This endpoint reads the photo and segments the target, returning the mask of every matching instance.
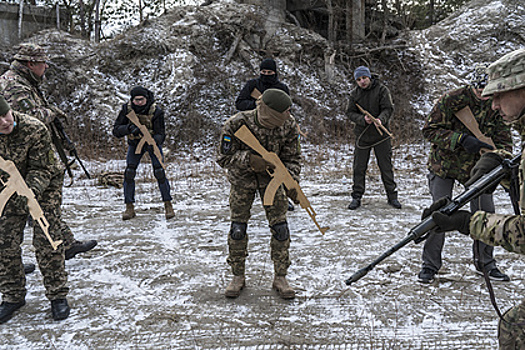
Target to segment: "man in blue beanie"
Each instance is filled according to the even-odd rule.
[[[358,86],[350,92],[349,104],[346,114],[355,124],[354,132],[356,136],[354,155],[352,200],[348,207],[351,211],[361,206],[361,199],[365,191],[365,177],[372,147],[381,173],[381,177],[387,194],[388,204],[397,209],[402,209],[398,198],[391,160],[392,152],[390,136],[384,132],[380,133],[379,128],[371,119],[360,111],[357,104],[376,118],[383,127],[387,128],[394,111],[394,105],[388,88],[381,83],[375,75],[373,78],[368,67],[360,66],[355,69],[354,78]]]

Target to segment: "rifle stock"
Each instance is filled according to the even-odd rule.
[[[520,160],[520,155],[519,155],[510,160],[505,160],[502,164],[483,176],[462,193],[453,199],[445,206],[438,210],[445,214],[450,215],[457,211],[472,200],[478,197],[495,184],[500,182],[506,175]],[[405,238],[381,255],[370,264],[354,273],[350,278],[345,281],[346,285],[350,285],[363,277],[377,265],[388,257],[396,252],[412,241],[419,243],[426,239],[426,234],[437,226],[430,215],[410,230],[408,234]]]
[[[138,118],[132,109],[127,115],[127,117],[133,124],[137,126],[143,135],[136,148],[135,154],[140,154],[145,143],[153,147],[153,151],[159,162],[164,170],[166,169],[163,160],[162,154],[154,139],[145,125],[141,124]]]
[[[373,122],[376,128],[380,135],[383,135],[382,130],[385,132],[393,139],[395,138],[385,126],[376,118],[358,104],[356,102],[356,105],[361,112],[370,118]]]
[[[31,215],[34,221],[38,223],[54,250],[62,243],[62,240],[54,241],[51,237],[48,230],[50,226],[32,190],[28,187],[13,161],[7,161],[0,156],[0,169],[9,174],[9,178],[7,182],[0,181],[5,186],[0,195],[0,214],[2,214],[6,204],[13,194],[16,193],[20,196],[26,197],[30,215]]]
[[[234,136],[243,142],[253,150],[261,155],[261,157],[275,166],[275,169],[269,173],[272,178],[265,191],[263,202],[264,205],[273,205],[276,192],[282,183],[290,191],[293,187],[297,192],[297,198],[299,201],[302,208],[305,209],[317,227],[323,235],[330,227],[321,227],[316,219],[316,214],[307,198],[297,182],[292,177],[276,153],[267,151],[259,142],[246,126],[244,125],[235,132]]]

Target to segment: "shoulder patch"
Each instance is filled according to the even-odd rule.
[[[230,153],[232,149],[232,145],[231,140],[232,142],[231,136],[227,135],[224,135],[221,141],[221,153],[225,154],[229,154]]]

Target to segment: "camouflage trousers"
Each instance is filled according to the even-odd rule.
[[[250,210],[255,198],[256,192],[258,192],[261,199],[264,197],[265,188],[255,189],[232,185],[230,191],[230,218],[232,222],[243,223],[247,224],[250,218]],[[286,276],[288,268],[291,264],[289,253],[290,242],[290,238],[283,240],[276,239],[274,229],[270,227],[270,232],[272,233],[270,245],[271,253],[271,258],[274,263],[275,276]],[[227,261],[231,268],[233,274],[239,276],[245,274],[245,262],[248,255],[248,233],[244,238],[239,240],[233,239],[228,235],[229,254]],[[281,186],[276,192],[273,205],[264,207],[267,219],[271,227],[277,224],[286,223],[286,215],[288,207],[288,201],[284,190]]]
[[[499,350],[520,350],[525,349],[525,298],[521,304],[508,310],[503,317],[506,322],[500,320],[498,330]]]
[[[14,303],[24,300],[26,293],[25,284],[26,280],[23,266],[21,245],[23,241],[24,231],[29,215],[11,211],[11,214],[3,215],[0,219],[0,289],[3,301]],[[55,252],[39,225],[35,222],[33,232],[33,244],[39,268],[43,276],[43,280],[46,291],[46,297],[50,300],[65,298],[69,290],[67,286],[67,274],[65,270],[64,251],[64,244],[60,245]],[[42,196],[39,203],[49,224],[48,231],[53,240],[63,240],[63,222],[60,215],[61,191],[56,190],[62,188],[61,180],[57,177],[52,179],[51,183]]]

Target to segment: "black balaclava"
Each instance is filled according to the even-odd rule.
[[[261,62],[260,66],[260,70],[271,70],[275,72],[275,74],[271,75],[266,75],[260,74],[260,79],[263,84],[271,86],[277,83],[278,81],[277,70],[277,66],[276,61],[270,58],[266,58]]]
[[[131,101],[136,97],[138,96],[142,96],[146,98],[147,100],[146,104],[142,106],[135,105],[132,101],[131,104],[131,106],[135,113],[140,114],[148,114],[150,108],[155,101],[153,92],[141,86],[137,86],[132,89],[130,93],[131,97],[130,99]]]

